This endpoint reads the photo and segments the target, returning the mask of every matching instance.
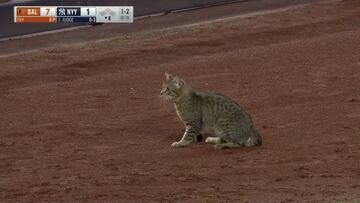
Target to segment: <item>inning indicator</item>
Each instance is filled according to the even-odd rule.
[[[114,6],[106,7],[104,6],[90,7],[62,6],[15,6],[14,9],[14,22],[17,23],[77,23],[81,22],[90,23],[133,23],[134,10],[132,6],[120,6],[118,7]]]

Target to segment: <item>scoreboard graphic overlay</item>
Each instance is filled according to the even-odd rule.
[[[77,23],[81,22],[94,23],[132,23],[134,18],[134,10],[132,6],[106,6],[86,7],[78,6],[80,7],[70,6],[14,6],[14,22],[17,23]]]

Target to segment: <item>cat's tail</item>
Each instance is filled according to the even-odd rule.
[[[262,145],[262,141],[261,137],[256,138],[254,137],[249,137],[247,141],[246,142],[245,146],[260,146]]]
[[[260,135],[258,133],[258,136],[256,138],[255,145],[257,146],[261,146],[262,144],[262,139]]]
[[[249,137],[247,141],[246,146],[261,146],[262,144],[262,139],[260,135],[257,131],[256,129],[252,128],[252,132],[250,137]]]

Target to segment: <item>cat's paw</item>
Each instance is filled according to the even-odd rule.
[[[182,147],[183,145],[179,142],[175,142],[171,144],[171,147]]]
[[[183,147],[189,144],[190,143],[187,143],[179,141],[180,142],[175,142],[170,145],[173,147]]]
[[[207,137],[205,141],[205,143],[213,143],[210,141],[212,141],[211,137]]]
[[[221,139],[217,137],[206,137],[208,138],[204,141],[207,143],[220,144],[221,143]]]

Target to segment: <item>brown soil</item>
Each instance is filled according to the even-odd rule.
[[[124,35],[111,39],[46,49],[22,55],[0,57],[0,140],[0,202],[77,201],[82,202],[97,201],[152,201],[275,202],[329,202],[335,200],[360,201],[360,1],[350,0],[315,5],[269,14],[155,31]],[[180,138],[184,128],[171,105],[158,101],[164,70],[184,77],[195,89],[219,91],[237,100],[251,113],[256,124],[263,137],[263,146],[259,147],[222,150],[215,150],[209,145],[195,143],[186,148],[174,149],[169,145]]]

